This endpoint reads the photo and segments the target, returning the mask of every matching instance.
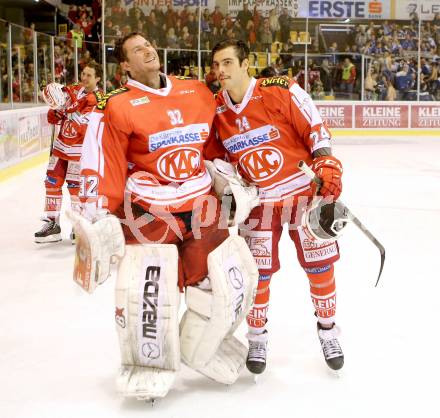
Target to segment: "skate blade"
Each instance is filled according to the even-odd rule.
[[[257,384],[258,382],[259,375],[255,374],[254,373],[253,378],[254,384]]]
[[[62,241],[61,235],[60,234],[56,234],[49,237],[35,237],[35,243],[39,244],[44,243],[53,243]]]

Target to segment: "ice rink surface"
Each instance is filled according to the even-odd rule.
[[[0,184],[1,215],[0,362],[0,418],[84,418],[141,417],[212,418],[279,417],[318,418],[366,417],[370,418],[437,417],[440,373],[439,356],[440,329],[438,325],[440,286],[439,261],[440,218],[440,138],[415,137],[395,138],[341,138],[335,140],[335,153],[344,163],[344,188],[342,199],[386,247],[387,255],[384,271],[378,288],[374,288],[380,261],[379,252],[354,225],[349,226],[340,241],[341,259],[336,265],[338,300],[338,323],[342,330],[340,342],[345,354],[345,365],[339,379],[330,373],[321,354],[306,276],[298,266],[293,245],[285,230],[280,248],[281,270],[272,279],[268,329],[270,334],[267,370],[255,384],[246,369],[234,385],[226,387],[211,381],[184,366],[168,396],[152,406],[141,401],[121,399],[115,392],[114,383],[119,357],[114,321],[113,276],[92,295],[85,294],[72,280],[74,247],[69,242],[70,225],[63,217],[62,222],[64,240],[57,244],[38,245],[33,243],[33,233],[41,227],[39,219],[43,204],[45,166],[41,166]],[[244,343],[246,330],[243,325],[237,334]]]

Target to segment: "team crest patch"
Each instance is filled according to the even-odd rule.
[[[134,106],[140,106],[138,105],[146,104],[150,102],[149,98],[146,96],[143,97],[131,100],[130,101],[131,105]]]
[[[269,87],[273,86],[280,87],[286,89],[290,88],[289,87],[289,79],[285,77],[271,77],[263,80],[260,85],[262,87]]]

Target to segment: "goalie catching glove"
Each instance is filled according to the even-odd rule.
[[[106,214],[99,216],[97,220],[92,223],[91,221],[75,211],[68,211],[67,215],[72,223],[76,238],[76,250],[73,280],[89,293],[92,293],[98,285],[104,282],[108,277],[110,273],[110,264],[114,263],[118,259],[123,257],[125,252],[125,240],[119,220],[114,215]]]
[[[205,161],[206,167],[212,179],[212,184],[217,197],[221,200],[226,195],[232,196],[229,220],[229,226],[237,225],[245,221],[252,209],[260,204],[257,188],[255,186],[247,184],[239,175],[233,165],[220,159],[216,159],[213,161]]]
[[[338,199],[342,191],[342,182],[341,180],[343,171],[341,162],[336,158],[332,156],[320,156],[313,159],[312,169],[317,177],[321,179],[322,183],[319,187],[315,182],[311,184],[314,194],[319,194],[324,197],[333,196],[334,200]]]

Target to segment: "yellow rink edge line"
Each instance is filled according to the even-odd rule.
[[[5,169],[0,170],[0,182],[7,180],[39,165],[43,163],[48,160],[49,154],[47,150],[25,160],[12,166],[4,168]]]

